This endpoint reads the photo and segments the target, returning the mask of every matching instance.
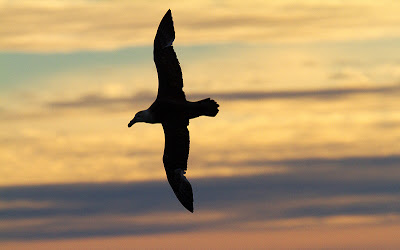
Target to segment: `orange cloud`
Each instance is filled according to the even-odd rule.
[[[362,226],[354,227],[337,227],[309,228],[305,230],[294,230],[290,229],[275,231],[254,231],[244,232],[215,230],[211,231],[187,232],[168,234],[160,234],[141,236],[100,237],[73,239],[2,242],[2,248],[6,250],[31,249],[71,249],[71,247],[75,249],[121,249],[131,246],[137,248],[187,249],[189,245],[191,249],[263,249],[267,248],[276,249],[321,249],[325,248],[342,249],[350,248],[365,249],[373,248],[384,249],[397,249],[400,245],[400,240],[397,236],[400,229],[398,225],[377,225],[369,227]]]
[[[159,21],[168,8],[172,8],[178,33],[177,43],[193,44],[242,42],[246,43],[327,41],[358,40],[399,36],[399,20],[397,16],[400,6],[396,1],[331,1],[327,2],[309,1],[302,3],[291,0],[283,1],[228,2],[220,4],[206,1],[187,2],[183,4],[179,1],[172,1],[166,6],[160,1],[145,2],[117,1],[72,1],[35,1],[35,5],[31,1],[5,2],[0,3],[0,14],[2,26],[0,28],[0,49],[12,51],[43,51],[106,50],[139,45],[151,45]]]

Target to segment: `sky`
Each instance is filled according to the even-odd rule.
[[[32,1],[0,0],[0,244],[3,249],[116,249],[120,248],[215,249],[361,248],[365,249],[400,248],[400,211],[400,16],[400,2],[387,0],[275,1],[148,1],[64,0]],[[159,22],[168,9],[172,10],[176,34],[174,47],[181,65],[187,99],[193,101],[210,97],[220,103],[220,112],[215,118],[201,117],[190,121],[189,129],[191,140],[187,177],[192,182],[195,214],[188,213],[176,199],[166,179],[162,163],[164,137],[161,125],[136,124],[128,130],[127,125],[136,112],[150,106],[157,94],[157,74],[152,57],[152,45]]]

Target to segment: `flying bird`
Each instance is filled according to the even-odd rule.
[[[189,154],[189,147],[190,141],[188,128],[189,120],[201,116],[206,116],[215,117],[219,111],[218,109],[219,105],[213,100],[209,98],[194,102],[186,100],[185,94],[183,90],[183,81],[181,68],[175,52],[172,45],[175,38],[175,34],[171,12],[169,9],[160,22],[154,41],[153,55],[158,74],[158,93],[156,99],[148,109],[138,112],[129,123],[127,127],[131,127],[135,123],[142,122],[154,124],[161,123],[164,131],[165,139],[165,144],[163,157],[163,161],[168,181],[173,191],[178,199],[184,207],[193,213],[193,193],[191,185],[185,176],[187,168],[187,162]]]

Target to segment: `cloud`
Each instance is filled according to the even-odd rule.
[[[333,88],[329,89],[294,90],[284,91],[261,91],[221,92],[205,92],[191,93],[187,94],[187,98],[191,100],[199,100],[210,96],[218,101],[227,101],[231,102],[238,101],[254,101],[263,100],[286,99],[298,99],[305,98],[316,99],[339,98],[348,97],[352,95],[375,94],[385,94],[394,93],[400,91],[400,85],[391,85],[393,86],[361,87]],[[91,94],[83,96],[73,100],[52,101],[46,104],[48,108],[55,109],[68,109],[91,108],[98,108],[105,109],[114,107],[118,107],[122,112],[124,106],[127,108],[135,103],[145,104],[146,103],[151,104],[155,98],[155,94],[148,92],[142,92],[124,97],[108,97],[103,95]]]
[[[143,92],[127,97],[108,97],[100,95],[92,94],[83,96],[75,100],[67,101],[54,101],[49,103],[48,105],[51,109],[76,108],[111,108],[114,106],[126,106],[131,105],[135,103],[142,103],[149,102],[153,99],[155,99],[155,97],[152,93],[148,92]]]
[[[0,187],[0,218],[3,222],[0,226],[0,240],[61,238],[122,235],[138,235],[160,233],[186,232],[216,229],[226,230],[233,227],[237,230],[267,228],[271,230],[291,229],[309,226],[351,226],[363,224],[372,225],[398,223],[400,219],[398,200],[400,196],[397,175],[392,168],[384,168],[388,173],[392,173],[392,180],[378,175],[374,179],[366,178],[359,174],[374,168],[382,171],[382,167],[399,164],[399,156],[386,158],[354,158],[334,160],[324,159],[306,159],[302,161],[291,161],[292,167],[299,171],[272,175],[263,175],[243,177],[223,178],[210,177],[191,180],[194,188],[195,198],[196,216],[187,213],[183,210],[170,189],[166,180],[158,181],[90,184],[86,183],[28,186]],[[324,164],[331,165],[335,168],[328,171],[313,171],[318,166],[324,168]],[[356,165],[367,161],[367,169]],[[356,173],[348,174],[352,167],[356,167]],[[311,162],[309,172],[305,171],[309,166],[302,165]],[[288,164],[284,161],[278,164]],[[331,175],[336,172],[341,174]]]
[[[370,1],[332,1],[328,3],[310,2],[299,4],[298,1],[288,0],[284,1],[267,1],[250,3],[234,2],[221,4],[207,1],[194,3],[190,1],[185,4],[172,0],[169,5],[173,12],[179,43],[192,44],[238,42],[250,43],[257,42],[278,42],[358,40],[399,36],[397,16],[400,5],[392,1],[381,1],[377,3]],[[158,24],[168,7],[164,7],[163,2],[155,1],[151,3],[138,1],[76,1],[72,2],[60,1],[37,1],[33,4],[28,1],[18,1],[18,3],[1,3],[0,14],[3,24],[0,28],[0,49],[15,51],[57,51],[113,49],[139,45],[151,45]]]
[[[189,127],[191,134],[191,150],[189,160],[189,178],[207,178],[210,172],[219,177],[248,176],[263,174],[277,175],[293,173],[305,166],[309,166],[308,174],[329,172],[333,176],[340,174],[334,165],[351,166],[346,175],[359,175],[369,179],[379,176],[390,180],[397,171],[382,160],[379,164],[388,171],[370,168],[367,161],[343,162],[339,159],[352,157],[383,156],[397,155],[400,149],[398,143],[399,127],[397,95],[397,86],[382,86],[373,88],[351,88],[347,91],[340,88],[310,91],[271,91],[251,92],[248,97],[241,92],[210,92],[203,96],[202,92],[191,91],[195,98],[188,96],[189,100],[213,97],[221,104],[220,114],[215,118],[206,117],[192,120]],[[0,136],[0,184],[5,185],[86,182],[162,180],[166,178],[162,166],[162,155],[164,144],[164,136],[160,125],[137,124],[134,128],[128,129],[127,124],[137,110],[148,107],[156,94],[143,93],[136,97],[97,95],[93,98],[59,99],[58,104],[42,101],[42,110],[32,113],[21,111],[4,116]],[[140,104],[132,100],[143,98]],[[328,158],[331,162],[317,161]],[[360,172],[363,165],[368,171]],[[300,161],[303,157],[309,161]]]
[[[337,82],[345,84],[354,83],[369,83],[370,79],[366,74],[354,69],[346,69],[346,68],[334,73],[329,76],[328,78]]]
[[[192,120],[189,127],[191,134],[191,155],[189,161],[191,177],[200,178],[207,177],[209,171],[221,177],[287,173],[295,170],[284,165],[279,167],[268,160],[311,158],[339,158],[357,156],[371,156],[394,155],[399,152],[398,135],[398,85],[385,85],[326,88],[322,87],[280,90],[257,90],[242,88],[226,91],[222,88],[210,89],[191,89],[192,83],[185,87],[189,101],[210,97],[216,99],[221,105],[220,114],[215,119],[206,117]],[[3,121],[0,133],[0,161],[3,166],[0,171],[1,185],[13,185],[27,183],[63,183],[85,181],[93,182],[112,181],[139,181],[165,178],[161,160],[164,143],[164,136],[160,125],[138,124],[135,128],[127,129],[127,124],[136,111],[146,108],[152,103],[156,95],[156,82],[142,81],[142,85],[148,85],[149,92],[133,92],[145,88],[132,82],[132,89],[120,87],[122,80],[83,90],[72,90],[71,95],[63,95],[63,88],[70,85],[61,84],[60,95],[55,91],[41,98],[44,89],[37,90],[39,96],[32,101],[22,103],[28,99],[22,95],[20,109],[9,107],[0,115]],[[218,166],[209,167],[215,162],[219,162]],[[368,173],[380,174],[372,170]],[[318,166],[312,171],[319,171]],[[84,85],[85,81],[77,82]]]

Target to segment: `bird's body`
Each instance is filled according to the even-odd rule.
[[[167,176],[168,181],[178,199],[184,207],[193,213],[193,196],[192,189],[190,184],[184,175],[187,168],[187,162],[189,154],[189,132],[187,128],[189,124],[189,120],[201,116],[215,116],[218,112],[218,104],[209,98],[194,102],[187,101],[183,89],[183,81],[181,69],[176,55],[173,49],[172,44],[175,38],[175,33],[170,9],[168,10],[159,25],[154,42],[154,61],[157,68],[159,84],[157,97],[153,104],[146,110],[138,112],[128,125],[130,128],[135,122],[157,123],[161,123],[163,127],[165,136],[165,145],[163,159],[164,166]]]

